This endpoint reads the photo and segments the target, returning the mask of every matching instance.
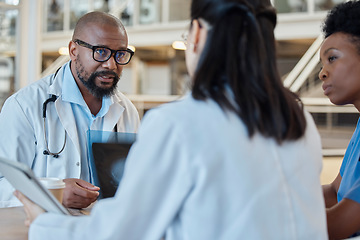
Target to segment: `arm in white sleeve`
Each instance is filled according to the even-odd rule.
[[[35,154],[35,147],[36,141],[33,128],[16,98],[10,97],[5,103],[0,114],[0,156],[15,161],[22,162],[31,167]],[[0,207],[7,207],[18,206],[22,204],[12,195],[14,190],[10,183],[0,174]]]
[[[176,120],[169,116],[164,116],[152,112],[147,114],[140,129],[138,137],[129,154],[126,165],[123,179],[114,198],[102,200],[96,204],[90,216],[80,217],[63,216],[54,214],[43,214],[34,221],[30,228],[30,239],[107,239],[143,239],[161,239],[164,235],[168,226],[174,219],[193,186],[193,179],[191,169],[188,161],[189,157],[188,144],[184,144],[183,134],[180,129],[176,128]]]

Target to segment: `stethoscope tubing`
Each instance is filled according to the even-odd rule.
[[[51,97],[46,100],[43,104],[43,117],[44,133],[44,137],[46,149],[43,152],[44,155],[50,155],[54,157],[54,158],[58,158],[60,154],[61,153],[62,153],[65,147],[67,138],[66,137],[66,130],[65,132],[65,136],[64,143],[60,151],[56,152],[51,152],[49,148],[48,143],[46,127],[46,108],[48,103],[51,102],[56,102],[54,101],[58,98],[57,97],[56,95],[51,95]]]

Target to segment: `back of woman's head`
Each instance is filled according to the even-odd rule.
[[[193,82],[193,97],[197,99],[212,98],[224,109],[236,112],[246,125],[250,136],[259,131],[263,136],[275,138],[280,144],[283,140],[290,140],[297,139],[304,134],[306,123],[304,115],[296,96],[283,87],[276,65],[275,42],[273,30],[276,24],[276,13],[269,0],[193,0],[191,7],[191,19],[204,19],[209,24],[206,43],[195,72]],[[229,100],[229,87],[235,100]]]

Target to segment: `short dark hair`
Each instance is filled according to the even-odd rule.
[[[329,11],[325,20],[322,25],[322,31],[325,38],[326,38],[335,33],[341,32],[349,35],[349,40],[354,44],[355,44],[359,54],[360,54],[360,1],[349,1],[347,2],[341,3],[337,5],[331,10]]]
[[[303,136],[306,126],[306,122],[300,99],[293,93],[284,87],[276,65],[276,56],[274,30],[276,23],[276,12],[269,0],[196,0],[191,3],[191,19],[203,19],[212,26],[208,31],[206,43],[194,74],[192,94],[195,99],[203,100],[209,97],[219,104],[221,108],[235,112],[245,124],[251,138],[256,131],[266,137],[274,138],[279,144],[285,140],[295,140]],[[234,101],[229,100],[227,88],[230,88]]]
[[[331,10],[329,11],[325,20],[322,26],[322,30],[324,34],[325,38],[326,38],[332,34],[338,32],[346,33],[360,38],[360,1],[349,1],[337,5]]]

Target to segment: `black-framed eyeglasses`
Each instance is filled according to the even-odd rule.
[[[125,65],[129,63],[134,53],[131,49],[121,50],[113,50],[107,47],[101,46],[94,46],[81,40],[75,38],[74,42],[81,46],[91,49],[92,49],[93,53],[93,59],[98,62],[105,62],[109,60],[112,55],[113,55],[115,60],[117,64],[121,65]]]

